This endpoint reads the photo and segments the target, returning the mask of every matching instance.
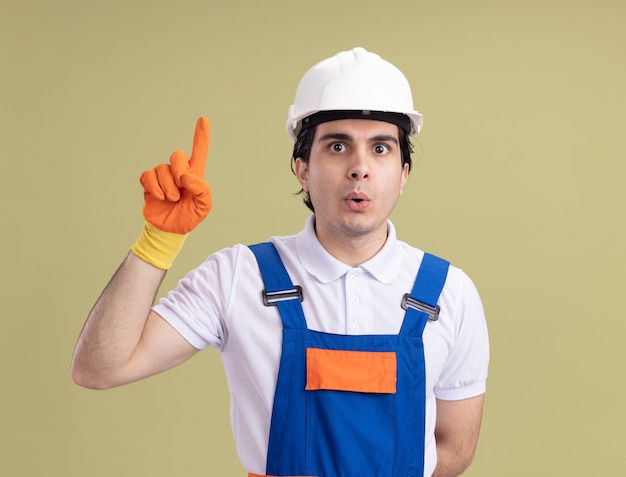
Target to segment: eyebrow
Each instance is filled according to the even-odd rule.
[[[319,142],[330,140],[339,140],[349,142],[351,142],[355,139],[351,135],[344,133],[328,133],[318,139]],[[395,144],[400,144],[397,138],[391,135],[376,135],[370,138],[369,137],[369,142],[391,142]]]

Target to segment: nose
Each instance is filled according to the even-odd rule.
[[[354,153],[350,167],[349,171],[349,175],[352,179],[359,180],[363,180],[369,178],[369,169],[365,151],[356,150]]]

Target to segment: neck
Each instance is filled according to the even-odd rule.
[[[331,230],[327,230],[316,225],[315,228],[316,236],[326,251],[330,253],[333,257],[351,267],[355,268],[371,259],[382,249],[386,242],[387,238],[387,224],[385,221],[384,226],[375,231],[362,234],[357,234],[335,233]]]

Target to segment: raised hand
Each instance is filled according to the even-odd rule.
[[[204,173],[209,144],[210,130],[208,118],[202,116],[196,123],[191,156],[190,160],[182,150],[175,151],[171,156],[169,164],[161,164],[152,169],[146,171],[140,176],[140,181],[144,189],[144,208],[143,212],[145,220],[160,230],[180,234],[187,234],[197,226],[210,212],[212,205],[212,200],[209,185],[204,179]]]

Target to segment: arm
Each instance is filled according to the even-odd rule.
[[[197,351],[151,309],[158,288],[164,276],[184,242],[186,235],[206,217],[212,204],[209,186],[203,178],[209,140],[209,120],[203,117],[197,121],[191,160],[181,151],[176,151],[170,158],[170,164],[163,164],[141,174],[145,202],[143,214],[146,220],[142,234],[95,304],[79,337],[72,363],[72,377],[76,383],[86,387],[100,389],[118,386],[152,375],[176,365],[189,358]]]
[[[437,400],[437,418],[435,430],[438,463],[432,477],[455,477],[461,474],[471,463],[473,459],[478,439],[482,414],[484,395],[480,395],[469,399],[454,401]]]
[[[160,317],[150,309],[160,283],[165,272],[140,259],[131,253],[121,265],[97,301],[90,313],[78,341],[72,363],[72,376],[74,381],[81,386],[96,389],[105,389],[129,383],[160,372],[181,363],[193,355],[197,351]]]

